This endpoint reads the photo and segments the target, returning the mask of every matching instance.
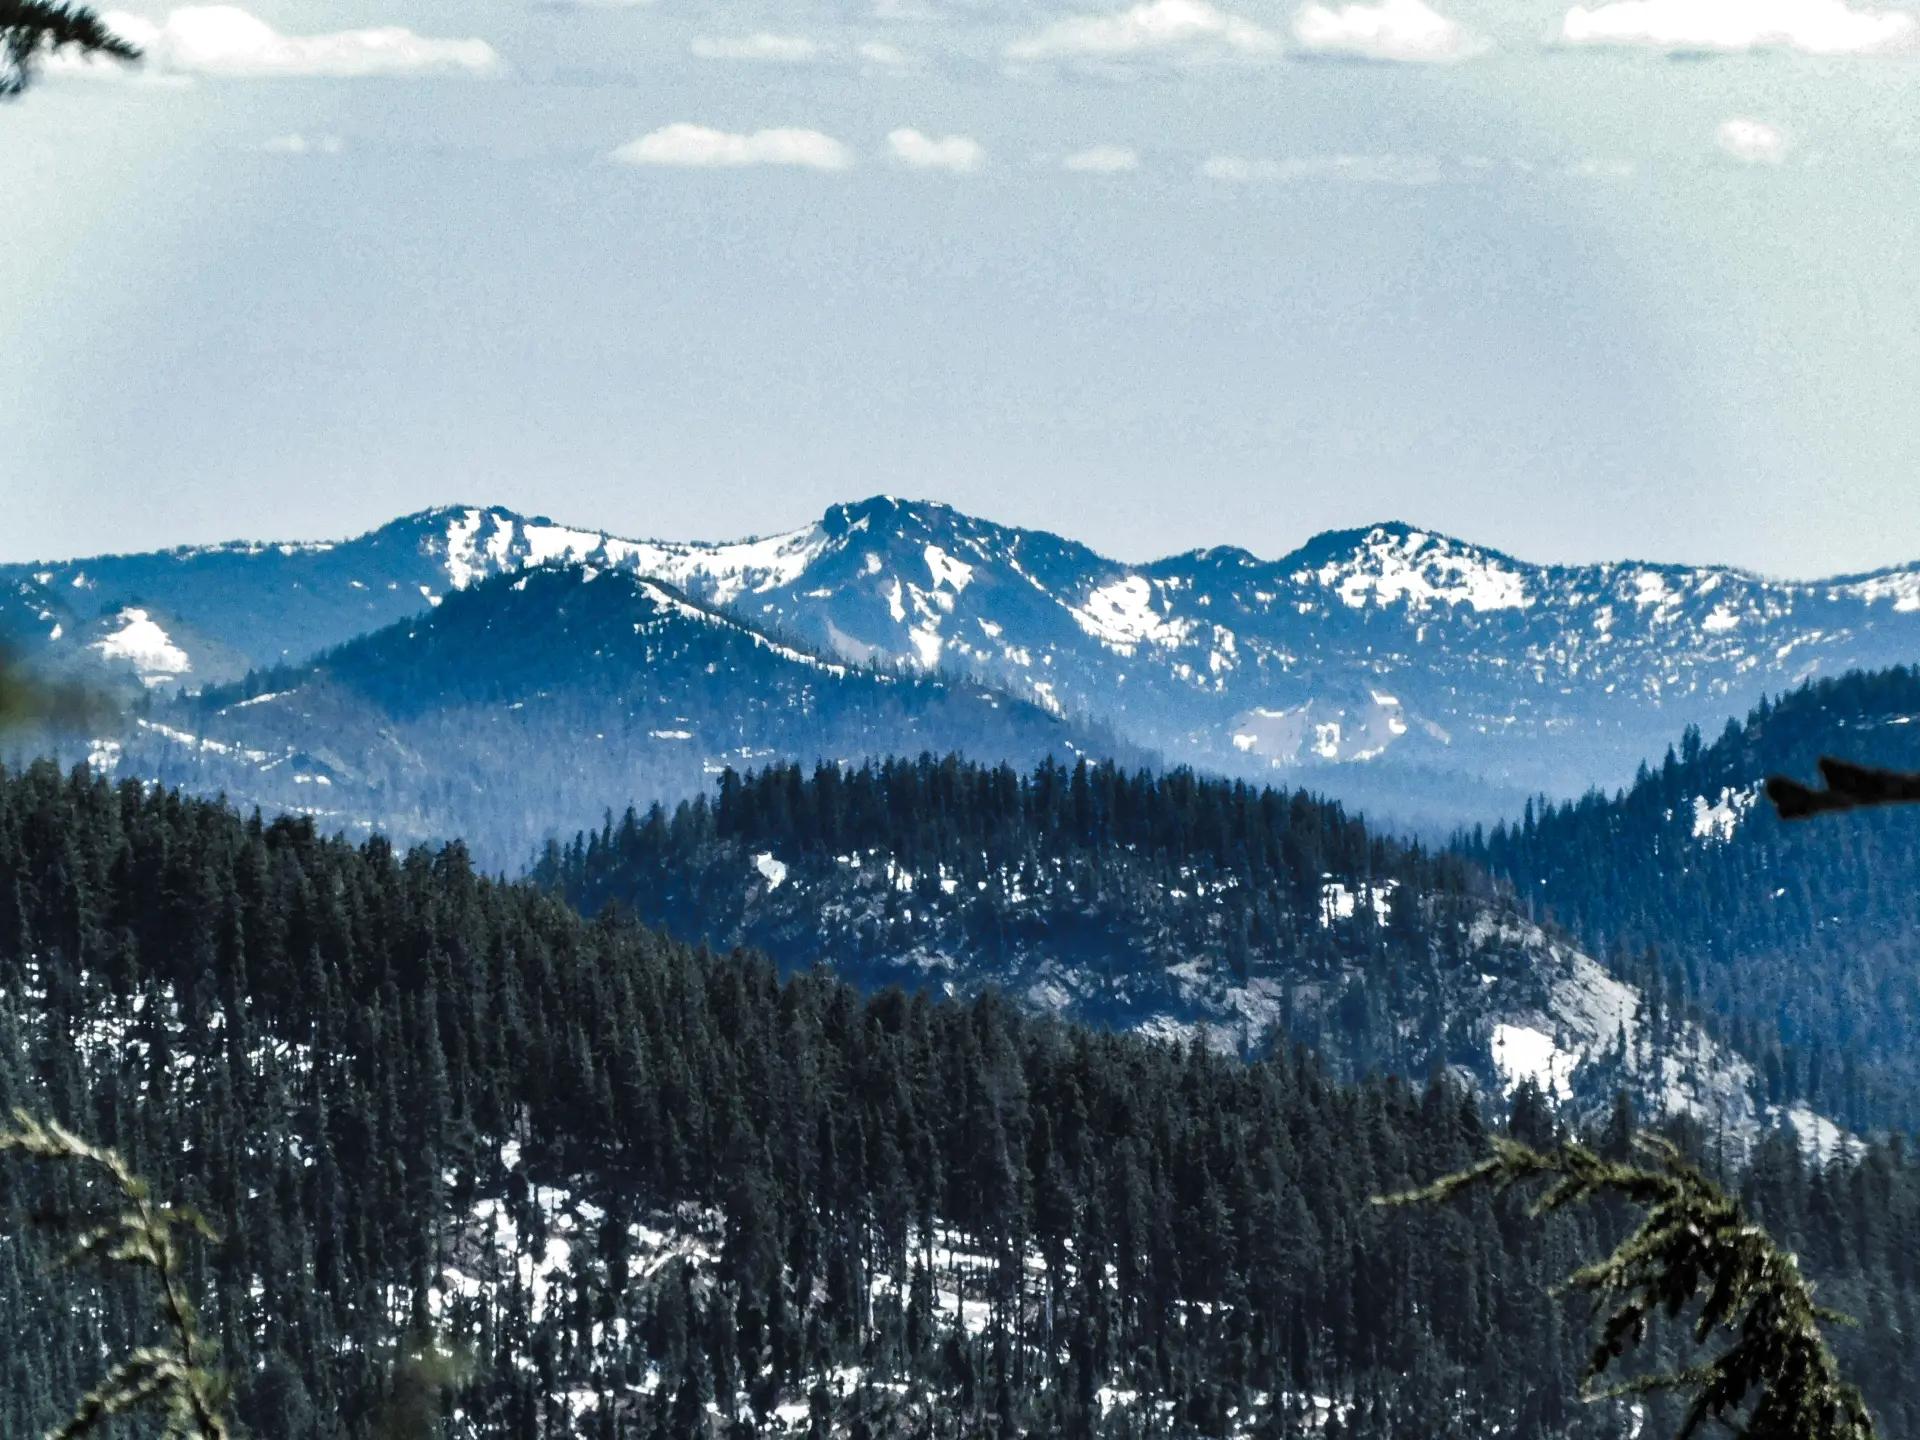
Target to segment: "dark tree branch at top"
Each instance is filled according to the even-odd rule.
[[[1900,803],[1920,803],[1920,774],[1867,767],[1827,756],[1818,761],[1825,789],[1814,789],[1785,776],[1769,776],[1764,787],[1781,818],[1790,820],[1807,818],[1821,813]]]
[[[141,51],[128,41],[113,33],[89,7],[60,0],[0,0],[0,100],[21,94],[33,80],[37,61],[45,54],[68,47],[125,61],[138,61]]]

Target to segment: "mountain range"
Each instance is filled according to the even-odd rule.
[[[630,540],[482,506],[413,514],[343,543],[246,543],[0,568],[0,588],[15,631],[52,659],[99,660],[157,690],[196,687],[299,659],[424,611],[485,578],[542,564],[573,563],[649,576],[832,659],[966,674],[1062,715],[1100,723],[1139,748],[1224,774],[1307,781],[1385,813],[1439,824],[1514,809],[1528,792],[1566,795],[1623,781],[1686,724],[1717,726],[1767,693],[1818,677],[1920,656],[1920,565],[1814,582],[1781,582],[1725,566],[1619,563],[1551,567],[1399,523],[1321,535],[1273,562],[1227,546],[1125,565],[1051,533],[1005,527],[937,505],[879,497],[836,507],[800,531],[730,544]]]
[[[97,767],[220,796],[246,807],[309,815],[325,827],[362,835],[377,831],[403,843],[458,838],[488,867],[517,872],[553,830],[587,824],[636,798],[674,800],[702,793],[728,768],[745,770],[796,754],[845,764],[896,753],[968,751],[1026,763],[1116,748],[1107,737],[996,690],[952,676],[885,672],[818,657],[650,579],[579,566],[556,566],[497,576],[435,598],[443,603],[325,652],[310,662],[255,671],[244,681],[146,697],[110,736],[93,736],[89,753]]]
[[[814,524],[766,538],[715,544],[628,540],[491,507],[459,506],[414,514],[345,543],[238,544],[0,568],[0,624],[42,662],[168,693],[241,678],[248,670],[294,662],[426,611],[489,577],[560,563],[650,577],[790,645],[839,662],[970,677],[1066,719],[1099,725],[1127,746],[1214,772],[1311,785],[1364,805],[1372,816],[1433,828],[1513,813],[1528,794],[1575,795],[1592,785],[1619,786],[1688,723],[1715,727],[1762,697],[1816,677],[1901,663],[1920,653],[1920,564],[1820,581],[1777,581],[1729,567],[1618,562],[1544,566],[1398,522],[1320,535],[1275,561],[1223,546],[1131,566],[1052,533],[1000,526],[933,503],[877,498],[832,507]]]
[[[805,530],[722,546],[636,542],[474,506],[421,513],[341,545],[233,545],[0,571],[12,642],[42,669],[120,689],[125,713],[81,742],[96,768],[405,842],[458,838],[490,870],[521,871],[551,837],[601,830],[600,872],[547,870],[588,909],[614,898],[679,934],[762,949],[790,968],[828,962],[871,983],[1004,989],[1051,1013],[1255,1049],[1276,1023],[1357,1072],[1450,1066],[1484,1090],[1508,1083],[1490,1037],[1514,1035],[1545,1090],[1592,1110],[1622,1083],[1655,1111],[1683,1109],[1751,1134],[1804,1102],[1862,1128],[1905,1120],[1920,1086],[1893,1044],[1913,1012],[1900,909],[1863,890],[1852,929],[1800,887],[1785,930],[1733,924],[1780,855],[1752,809],[1762,762],[1804,769],[1831,731],[1824,699],[1782,703],[1799,749],[1758,746],[1754,720],[1703,751],[1697,732],[1750,692],[1899,655],[1920,640],[1920,567],[1815,584],[1774,582],[1730,570],[1646,566],[1542,567],[1399,525],[1323,536],[1278,563],[1215,549],[1129,569],[1057,536],[999,528],[940,506],[880,499],[835,508]],[[913,755],[957,755],[1017,773],[1088,758],[1301,785],[1365,800],[1372,839],[1344,863],[1291,862],[1282,878],[1242,875],[1232,859],[1035,843],[975,876],[985,844],[936,859],[872,843],[797,852],[776,833],[683,843],[609,879],[610,819],[627,807],[707,797],[727,774],[827,762],[827,773]],[[1505,807],[1527,824],[1457,843],[1512,892],[1457,912],[1427,880],[1393,873],[1375,815],[1454,827]],[[1395,886],[1421,937],[1383,972],[1372,927],[1343,925]],[[1639,767],[1637,787],[1535,815],[1520,782],[1560,788]],[[1619,1047],[1619,1032],[1691,1006],[1705,1028],[1662,1032],[1682,1070]],[[1920,704],[1892,681],[1877,691],[1883,734]],[[1844,1025],[1834,1005],[1878,1004],[1889,1025]],[[995,886],[991,897],[952,892],[945,869]],[[1685,730],[1681,757],[1656,774],[1644,764]],[[1665,936],[1677,943],[1678,967],[1640,954]],[[1893,958],[1846,967],[1834,949]]]

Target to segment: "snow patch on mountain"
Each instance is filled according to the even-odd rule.
[[[1890,600],[1895,612],[1920,612],[1920,570],[1907,569],[1887,572],[1836,587],[1835,594],[1854,598],[1869,605]]]
[[[191,658],[143,608],[129,607],[121,609],[116,618],[117,628],[89,646],[105,659],[130,663],[143,685],[151,688],[177,680],[192,670]]]
[[[488,516],[482,511],[469,508],[453,516],[448,525],[445,540],[445,564],[450,584],[455,589],[463,589],[480,580],[502,571],[509,563],[513,532],[512,524],[495,521],[485,541],[477,546],[476,541]]]
[[[1068,607],[1084,632],[1129,655],[1143,642],[1165,647],[1185,639],[1189,626],[1164,616],[1154,606],[1155,586],[1144,576],[1133,574],[1093,589],[1079,606]]]
[[[1504,1080],[1505,1093],[1510,1094],[1526,1081],[1531,1081],[1543,1094],[1560,1101],[1571,1100],[1570,1077],[1582,1058],[1578,1054],[1561,1049],[1550,1034],[1530,1026],[1499,1023],[1493,1026],[1491,1045],[1492,1061]]]
[[[681,543],[626,540],[601,531],[559,525],[545,519],[524,519],[507,510],[469,506],[446,509],[441,531],[425,543],[440,554],[451,588],[464,589],[485,578],[518,568],[559,563],[590,563],[663,579],[677,586],[700,589],[717,603],[728,603],[744,593],[758,593],[794,583],[818,555],[827,541],[818,524],[771,536],[717,544]]]
[[[1413,609],[1464,604],[1479,612],[1524,607],[1531,603],[1521,574],[1475,548],[1417,530],[1402,532],[1388,526],[1370,530],[1352,555],[1323,565],[1312,574],[1322,587],[1333,590],[1348,608],[1364,608],[1370,601],[1385,606],[1401,600]]]
[[[1389,880],[1378,886],[1351,885],[1329,876],[1323,880],[1321,891],[1320,922],[1324,928],[1340,921],[1350,920],[1364,908],[1370,911],[1378,925],[1385,926],[1390,922],[1397,881]]]
[[[759,852],[752,857],[753,866],[766,882],[768,891],[776,890],[787,881],[788,867],[769,852]]]
[[[1732,840],[1743,818],[1757,801],[1760,789],[1756,786],[1723,787],[1716,799],[1710,803],[1704,795],[1694,797],[1692,831],[1693,838],[1723,843]]]
[[[922,551],[930,575],[935,586],[945,586],[957,594],[965,590],[973,578],[974,567],[956,559],[939,546],[929,543]]]

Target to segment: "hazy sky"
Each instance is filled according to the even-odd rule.
[[[1822,0],[1602,0],[1592,5],[1445,0],[1302,8],[1292,0],[820,0],[426,4],[425,0],[248,0],[247,7],[151,8],[116,21],[151,52],[138,79],[55,74],[0,119],[0,559],[230,538],[345,535],[428,503],[487,500],[635,535],[721,537],[804,524],[830,502],[886,490],[1072,534],[1125,559],[1225,541],[1278,555],[1319,529],[1398,516],[1540,559],[1695,558],[1808,575],[1920,559],[1920,23],[1914,10]]]

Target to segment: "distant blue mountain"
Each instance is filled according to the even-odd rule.
[[[547,836],[598,823],[609,809],[700,795],[725,768],[755,769],[776,758],[851,762],[897,753],[966,751],[1025,764],[1118,748],[1079,725],[979,684],[913,674],[894,675],[818,657],[645,577],[557,564],[473,583],[422,614],[349,642],[306,664],[257,672],[245,683],[154,696],[88,748],[103,769],[228,797],[241,806],[313,815],[325,828],[360,835],[379,831],[401,841],[460,838],[488,867],[518,870]]]
[[[815,524],[771,538],[710,544],[635,541],[491,508],[457,506],[405,517],[360,538],[332,545],[234,545],[0,569],[0,607],[42,652],[104,666],[164,693],[235,678],[250,667],[293,661],[424,610],[488,577],[558,560],[663,579],[689,595],[839,659],[969,675],[1062,717],[1099,722],[1130,744],[1213,771],[1310,784],[1364,804],[1372,814],[1438,824],[1516,810],[1521,795],[1623,783],[1687,723],[1715,727],[1759,698],[1810,678],[1920,659],[1920,565],[1824,581],[1780,582],[1728,567],[1620,563],[1546,567],[1398,522],[1321,535],[1276,561],[1224,546],[1128,566],[1055,534],[1002,527],[937,504],[878,498],[830,508]]]

